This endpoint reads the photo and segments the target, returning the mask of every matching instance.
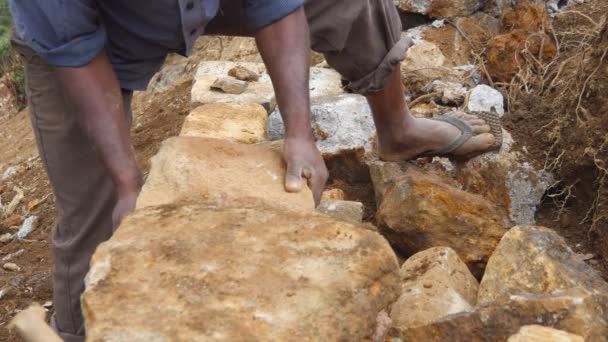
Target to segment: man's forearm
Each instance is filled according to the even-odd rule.
[[[141,178],[130,139],[129,126],[125,114],[122,97],[118,81],[106,54],[103,52],[86,66],[75,68],[56,67],[56,74],[66,94],[67,98],[78,114],[78,121],[98,151],[112,178],[119,191],[137,191],[141,184]]]
[[[260,30],[255,36],[257,44],[274,86],[277,103],[280,109],[285,125],[287,138],[313,138],[310,123],[309,71],[310,57],[310,36],[307,20],[302,7],[288,17]]]

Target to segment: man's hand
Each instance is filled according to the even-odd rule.
[[[287,171],[285,179],[285,187],[288,192],[298,192],[302,190],[303,178],[307,179],[308,184],[312,191],[314,196],[315,204],[318,205],[328,177],[328,172],[323,159],[315,143],[314,139],[304,138],[286,138],[284,148],[284,158],[287,164]]]
[[[142,179],[138,179],[130,185],[127,184],[118,186],[116,191],[117,199],[112,215],[113,232],[115,232],[118,228],[125,217],[132,212],[135,208],[136,202],[141,190]]]

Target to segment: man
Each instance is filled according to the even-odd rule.
[[[341,73],[351,91],[367,96],[378,132],[380,156],[387,160],[411,159],[424,153],[463,155],[486,150],[494,144],[495,139],[485,122],[477,117],[463,114],[441,121],[413,118],[404,101],[398,65],[411,43],[401,39],[401,25],[392,0],[103,0],[10,0],[15,28],[14,46],[24,59],[31,117],[40,153],[53,187],[60,219],[53,236],[55,315],[51,323],[66,341],[83,341],[84,331],[79,299],[91,256],[98,244],[110,238],[124,216],[133,210],[142,182],[130,138],[130,101],[133,90],[144,89],[169,52],[189,53],[197,37],[203,33],[254,36],[273,83],[277,99],[286,127],[284,157],[287,164],[286,191],[297,192],[302,188],[303,177],[308,180],[318,201],[328,175],[311,130],[308,82],[310,48],[324,54],[328,63]]]

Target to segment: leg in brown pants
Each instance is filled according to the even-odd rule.
[[[52,323],[66,342],[84,341],[84,328],[80,305],[80,296],[84,288],[84,277],[88,271],[90,259],[97,246],[102,242],[110,238],[112,231],[111,215],[115,203],[114,186],[110,177],[91,143],[76,121],[76,114],[67,102],[51,67],[47,64],[30,49],[16,42],[13,47],[22,57],[26,70],[27,92],[32,124],[38,145],[39,152],[52,186],[59,215],[59,221],[53,232],[52,241],[52,252],[54,260],[53,278],[55,315]],[[125,107],[130,119],[130,92],[123,92]]]

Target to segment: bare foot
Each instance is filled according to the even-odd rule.
[[[440,121],[423,118],[412,118],[411,120],[400,127],[391,128],[390,132],[378,131],[379,145],[379,151],[381,159],[386,161],[409,160],[428,152],[440,149],[456,140],[462,133],[459,129],[448,123]],[[474,115],[470,115],[462,112],[455,112],[447,115],[456,117],[468,123],[472,129],[474,136],[450,154],[457,156],[466,155],[471,153],[484,151],[489,149],[496,143],[496,138],[492,135],[490,126],[482,119]]]

